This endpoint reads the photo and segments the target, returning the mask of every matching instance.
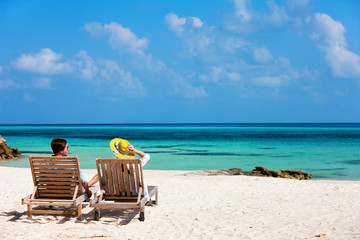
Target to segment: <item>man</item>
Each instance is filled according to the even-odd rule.
[[[68,156],[69,148],[69,147],[66,140],[64,139],[58,138],[54,138],[51,143],[51,147],[53,151],[54,155],[52,156],[61,156],[65,157]],[[83,175],[81,171],[80,172],[82,184],[84,188],[86,193],[87,193],[88,197],[91,197],[92,193],[89,189],[89,187],[93,186],[94,184],[98,182],[98,177],[97,173],[88,183],[86,177]]]

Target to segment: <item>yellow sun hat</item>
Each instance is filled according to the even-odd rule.
[[[126,147],[130,144],[127,140],[118,138],[114,138],[110,143],[110,148],[117,158],[134,158],[135,154],[130,152],[128,148]]]

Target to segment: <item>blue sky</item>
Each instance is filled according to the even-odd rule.
[[[335,1],[322,0],[274,1],[229,0],[165,1],[39,1],[1,0],[0,5],[0,97],[0,124],[87,123],[219,123],[314,122],[360,122],[360,2],[351,0]]]

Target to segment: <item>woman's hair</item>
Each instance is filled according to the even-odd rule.
[[[54,138],[51,143],[51,147],[53,151],[54,154],[56,154],[65,149],[67,142],[65,139],[58,138]]]

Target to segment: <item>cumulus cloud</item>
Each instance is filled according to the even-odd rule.
[[[233,0],[234,4],[234,12],[228,15],[224,22],[225,28],[230,31],[235,32],[251,32],[258,31],[264,28],[271,27],[280,27],[290,19],[284,7],[277,5],[275,1],[269,0],[266,2],[269,8],[270,12],[264,12],[264,13],[252,10],[251,0]]]
[[[244,49],[249,45],[247,42],[240,38],[231,36],[227,36],[225,37],[221,37],[223,38],[219,40],[219,46],[226,51],[233,54],[237,52],[238,49]]]
[[[334,75],[341,78],[360,77],[360,56],[348,50],[348,45],[346,41],[345,35],[346,29],[340,21],[336,21],[329,16],[325,14],[321,13],[316,13],[312,18],[308,19],[308,24],[314,24],[316,33],[313,33],[312,36],[318,36],[317,40],[318,39],[326,44],[320,48],[326,52],[326,60],[332,70]]]
[[[99,73],[99,69],[97,65],[95,63],[92,57],[88,56],[86,51],[82,51],[84,50],[80,51],[75,57],[77,60],[76,62],[82,78],[87,79],[92,79]]]
[[[19,89],[34,89],[32,88],[41,89],[50,89],[51,87],[51,82],[49,78],[34,78],[36,79],[26,80],[28,81],[17,82],[13,80],[10,79],[0,80],[0,90]]]
[[[148,47],[148,40],[145,38],[139,38],[128,28],[126,28],[119,24],[115,22],[111,22],[110,24],[103,24],[94,22],[96,23],[89,23],[85,24],[85,30],[93,35],[104,35],[109,37],[109,41],[112,47],[122,52],[127,52],[134,53],[140,55],[144,55]]]
[[[200,86],[195,86],[189,82],[182,80],[184,79],[179,79],[175,84],[174,89],[175,87],[175,93],[178,95],[188,98],[202,98],[208,96],[204,87]]]
[[[54,52],[49,48],[45,48],[40,50],[40,52],[35,54],[23,54],[12,64],[18,69],[24,71],[36,73],[40,74],[49,75],[68,73],[72,71],[71,65],[67,62],[60,62],[61,58],[62,58],[62,54],[58,54]]]
[[[78,67],[79,72],[81,77],[87,80],[96,85],[96,88],[101,91],[107,91],[111,94],[117,93],[121,93],[125,95],[135,94],[139,96],[143,96],[146,95],[146,92],[141,81],[130,72],[120,67],[116,61],[103,59],[99,59],[95,61],[92,57],[88,55],[86,51],[80,51],[75,57],[75,62]]]
[[[165,16],[164,21],[171,31],[175,32],[178,37],[182,39],[183,43],[183,47],[181,55],[189,57],[200,56],[204,58],[209,59],[213,58],[210,46],[214,43],[214,38],[213,33],[214,27],[207,27],[205,23],[199,18],[194,16],[180,17],[174,13],[170,13]]]
[[[145,95],[145,90],[143,87],[141,82],[137,78],[132,75],[132,73],[121,68],[119,66],[115,61],[107,60],[101,60],[100,63],[103,66],[102,71],[103,76],[112,76],[109,78],[107,78],[107,81],[111,80],[115,88],[118,87],[128,93],[131,94]]]
[[[212,66],[210,73],[207,75],[201,75],[200,78],[203,82],[223,82],[221,83],[228,82],[239,82],[237,81],[241,80],[241,76],[239,73],[232,71],[228,71],[225,67],[219,66],[214,66],[213,68]]]
[[[263,47],[261,48],[255,48],[253,54],[253,56],[254,60],[260,63],[265,63],[269,61],[273,58],[270,52],[267,48]]]
[[[0,90],[5,90],[9,89],[20,88],[21,86],[21,85],[10,79],[6,79],[4,80],[0,80]]]
[[[196,17],[190,17],[191,21],[192,19],[192,24],[194,27],[201,28],[203,25],[203,23],[200,18]]]
[[[191,16],[185,17],[180,17],[176,14],[172,12],[165,16],[164,22],[169,28],[171,30],[180,35],[181,34],[186,31],[190,31],[194,28],[200,28],[204,25],[200,18]]]
[[[251,0],[234,0],[235,8],[235,15],[240,18],[241,21],[244,22],[250,21],[252,17],[252,13],[251,13],[249,8],[251,7]]]
[[[284,87],[288,84],[290,80],[289,76],[285,75],[281,75],[283,76],[263,76],[254,78],[251,80],[252,84],[256,86],[267,87],[276,87],[274,88]]]
[[[165,16],[165,20],[164,21],[168,26],[171,30],[179,34],[184,31],[184,26],[186,22],[186,18],[185,17],[181,18],[180,19],[178,15],[171,12]]]
[[[289,17],[286,12],[285,8],[278,5],[273,1],[268,1],[269,8],[271,9],[271,13],[269,14],[264,14],[263,19],[263,20],[267,21],[276,26],[280,26],[289,19]]]

